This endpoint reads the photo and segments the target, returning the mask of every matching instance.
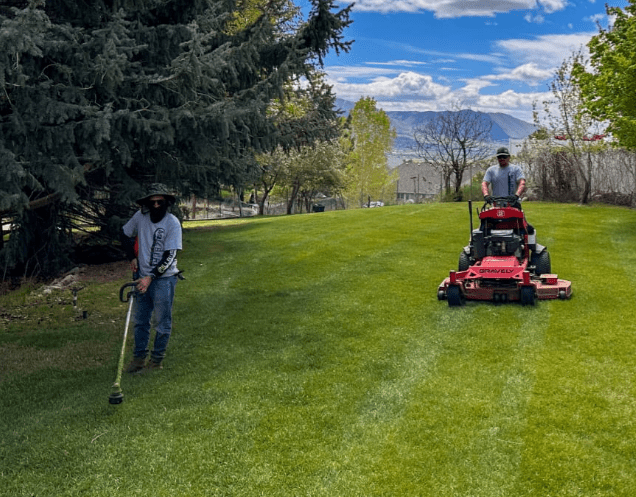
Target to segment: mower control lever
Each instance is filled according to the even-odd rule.
[[[499,197],[490,197],[490,196],[486,199],[482,210],[489,204],[495,207],[504,207],[506,206],[515,207],[519,199],[514,195],[509,196]]]
[[[124,292],[125,288],[130,287],[134,287],[136,288],[137,283],[133,282],[131,282],[124,284],[120,289],[119,293],[119,297],[121,302],[128,302],[130,298],[131,294],[132,294],[137,290],[131,290],[124,296]]]

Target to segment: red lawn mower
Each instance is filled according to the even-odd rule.
[[[551,272],[550,256],[546,247],[529,241],[528,225],[516,197],[494,197],[477,212],[482,225],[477,229],[473,229],[472,202],[468,202],[469,207],[471,236],[470,243],[461,252],[457,271],[450,271],[450,275],[438,286],[438,300],[448,300],[449,306],[461,306],[465,300],[493,301],[498,303],[518,301],[523,305],[534,305],[536,299],[569,299],[572,293],[571,282],[560,279]],[[535,234],[530,235],[533,239]]]

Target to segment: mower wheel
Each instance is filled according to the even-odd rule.
[[[551,266],[550,255],[546,249],[539,253],[533,253],[531,259],[531,265],[535,266],[535,273],[538,277],[543,274],[551,274]]]
[[[447,298],[449,307],[454,307],[463,305],[463,300],[461,292],[459,286],[449,286],[447,290]]]
[[[520,291],[520,300],[522,305],[535,305],[535,296],[534,287],[530,286],[523,286]]]
[[[466,253],[466,252],[462,251],[460,254],[459,258],[458,269],[459,272],[468,270],[470,266],[470,261],[469,257]]]

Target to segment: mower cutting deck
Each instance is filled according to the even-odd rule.
[[[546,247],[535,243],[529,243],[528,225],[521,209],[512,203],[517,199],[504,197],[493,199],[490,209],[485,205],[479,213],[480,227],[474,230],[472,224],[472,203],[469,202],[471,233],[470,243],[460,254],[458,271],[450,271],[450,275],[438,286],[438,299],[448,301],[449,306],[460,306],[466,300],[475,300],[501,302],[518,301],[524,305],[534,305],[536,299],[567,299],[572,295],[571,282],[560,279],[556,274],[552,274],[549,254]]]

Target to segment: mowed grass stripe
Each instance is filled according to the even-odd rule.
[[[464,495],[479,490],[505,492],[516,479],[522,446],[519,435],[525,416],[525,406],[532,390],[533,372],[527,370],[528,360],[537,347],[533,333],[513,334],[506,338],[515,353],[509,355],[507,350],[496,359],[484,345],[491,331],[483,333],[467,330],[469,313],[457,313],[450,319],[443,319],[444,326],[417,326],[415,337],[397,362],[401,366],[394,379],[381,382],[369,394],[365,405],[373,407],[361,413],[340,450],[345,456],[341,459],[350,463],[334,463],[338,477],[323,495],[348,495],[357,488],[350,482],[363,480],[363,488],[394,495]],[[500,371],[503,355],[512,358],[505,372]],[[355,474],[361,463],[366,470],[364,474]],[[457,348],[466,360],[456,360]],[[520,348],[513,345],[518,341],[522,343]],[[455,378],[449,386],[448,378]]]
[[[628,251],[616,250],[616,239],[635,244],[634,231],[624,230],[623,222],[633,225],[634,213],[601,208],[579,208],[572,206],[565,210],[553,229],[559,238],[558,249],[550,252],[567,256],[553,259],[553,270],[572,279],[575,294],[572,301],[558,305],[558,319],[553,320],[547,333],[544,352],[538,363],[537,391],[531,406],[532,418],[528,428],[528,449],[524,457],[525,487],[522,495],[540,495],[560,487],[562,495],[629,495],[633,492],[622,485],[616,474],[636,474],[633,440],[636,434],[633,419],[636,410],[634,380],[636,369],[634,362],[636,327],[633,320],[633,280],[625,269],[625,260],[633,257]],[[541,467],[542,478],[536,478],[536,472]]]

